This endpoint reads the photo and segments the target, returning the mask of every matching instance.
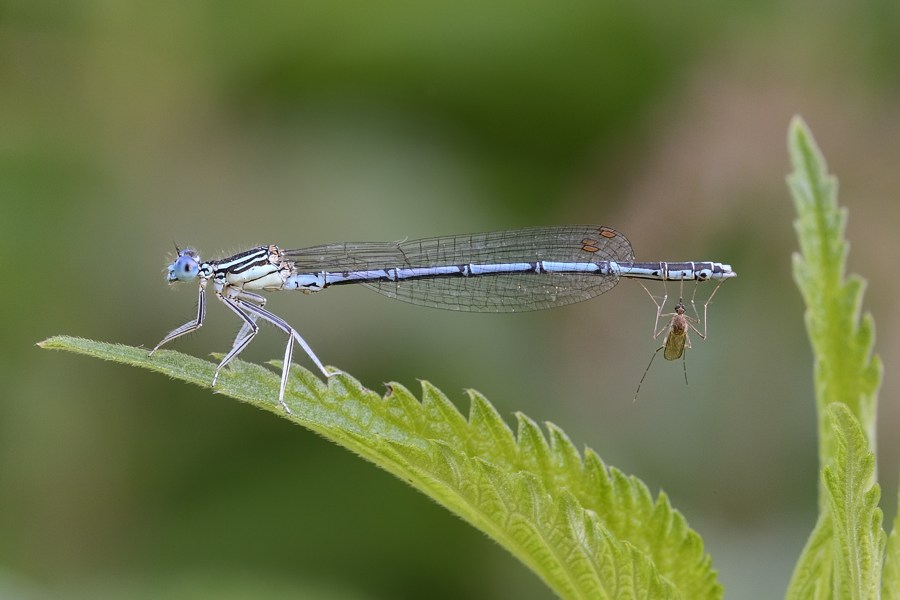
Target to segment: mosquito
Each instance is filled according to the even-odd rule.
[[[687,314],[683,293],[683,281],[679,300],[672,312],[664,313],[664,308],[668,298],[667,292],[661,302],[657,302],[646,286],[640,284],[657,306],[657,313],[654,325],[654,341],[665,333],[662,344],[655,350],[638,384],[633,400],[636,401],[643,383],[657,354],[662,350],[664,358],[670,361],[682,359],[684,374],[685,384],[688,385],[685,350],[692,347],[689,333],[692,329],[700,338],[705,340],[707,335],[707,313],[708,307],[724,280],[721,280],[703,305],[704,313],[701,321],[695,303],[696,285],[690,301],[694,313],[693,317]],[[665,325],[659,327],[660,320],[668,320]],[[702,332],[700,327],[702,322]]]

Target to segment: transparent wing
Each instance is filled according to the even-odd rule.
[[[365,271],[397,268],[453,265],[551,262],[582,263],[609,261],[632,263],[633,247],[624,235],[610,228],[593,225],[545,227],[486,233],[466,234],[387,243],[336,243],[284,252],[286,257],[294,262],[297,273]],[[362,284],[384,295],[415,304],[454,310],[484,312],[512,312],[543,309],[582,301],[606,292],[618,283],[616,276],[581,273],[550,273],[514,272],[464,277],[437,277],[397,281],[370,281]]]

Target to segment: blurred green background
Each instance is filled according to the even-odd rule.
[[[394,478],[302,429],[221,396],[149,373],[37,348],[34,343],[57,333],[150,347],[194,313],[195,287],[168,288],[162,274],[174,241],[213,257],[270,241],[290,248],[342,240],[380,241],[536,225],[598,222],[628,233],[639,259],[728,261],[740,275],[721,289],[710,309],[708,341],[696,340],[687,357],[688,387],[678,363],[655,362],[636,404],[632,393],[656,345],[650,336],[655,308],[633,281],[592,302],[541,313],[506,315],[458,314],[405,305],[361,289],[334,289],[315,296],[273,295],[268,306],[294,324],[322,357],[379,391],[387,380],[418,389],[417,378],[430,379],[467,411],[462,389],[478,388],[508,417],[519,409],[539,421],[551,420],[611,463],[667,494],[705,541],[729,598],[780,597],[815,518],[817,467],[811,364],[800,299],[790,277],[793,214],[786,188],[786,128],[793,113],[805,116],[841,182],[841,202],[850,208],[851,269],[870,279],[866,305],[874,314],[887,373],[880,406],[879,465],[887,518],[895,514],[898,465],[898,285],[900,163],[900,6],[896,1],[636,3],[592,1],[170,2],[0,1],[0,238],[6,281],[0,359],[0,598],[29,598],[551,598],[541,582],[491,541]],[[199,356],[227,349],[238,322],[214,304],[203,331],[170,347]],[[266,328],[242,358],[259,362],[281,357],[283,337]]]

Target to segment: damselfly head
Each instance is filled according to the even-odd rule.
[[[176,260],[167,266],[167,282],[172,283],[183,281],[191,281],[197,277],[200,269],[200,258],[193,249],[188,248],[183,250],[179,250]]]

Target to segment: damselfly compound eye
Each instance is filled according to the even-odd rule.
[[[199,263],[195,254],[190,250],[184,250],[179,252],[178,258],[168,267],[167,279],[170,283],[178,281],[190,281],[196,278],[199,271]]]

